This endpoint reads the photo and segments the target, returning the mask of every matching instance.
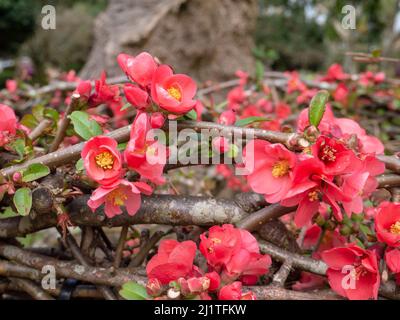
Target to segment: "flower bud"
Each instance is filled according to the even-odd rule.
[[[152,279],[149,279],[146,286],[146,290],[149,295],[153,297],[155,297],[159,296],[162,292],[163,290],[162,285],[159,280],[155,278],[150,278]]]
[[[152,128],[157,129],[161,128],[164,124],[165,120],[165,118],[163,114],[159,112],[158,112],[151,114],[150,120],[151,126]]]

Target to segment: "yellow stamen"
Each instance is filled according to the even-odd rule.
[[[391,225],[390,230],[391,233],[396,235],[400,235],[400,221],[397,221],[397,222]]]
[[[336,149],[329,146],[325,146],[322,151],[322,155],[320,157],[322,161],[327,161],[332,162],[336,160],[336,154],[337,150]]]
[[[112,169],[113,167],[114,162],[114,158],[112,154],[110,152],[106,151],[104,152],[102,152],[95,156],[95,160],[97,165],[101,168],[107,170]]]
[[[275,163],[272,169],[272,176],[276,178],[281,177],[287,174],[289,170],[289,164],[287,160],[283,160]]]
[[[309,200],[312,202],[315,201],[319,199],[319,193],[315,190],[308,193]]]
[[[124,205],[124,204],[127,199],[127,195],[119,189],[115,189],[107,195],[107,199],[110,201],[112,201],[115,206],[119,206]]]
[[[170,95],[171,96],[175,99],[179,101],[181,101],[182,95],[180,90],[178,89],[180,88],[175,87],[171,87],[167,89],[167,90]]]

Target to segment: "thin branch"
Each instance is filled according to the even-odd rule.
[[[329,290],[323,290],[311,292],[305,292],[289,290],[273,285],[267,286],[254,286],[244,287],[244,290],[248,291],[252,291],[256,296],[258,300],[341,300],[342,298],[333,292]]]
[[[273,219],[276,219],[286,214],[294,211],[297,207],[285,207],[278,204],[273,204],[260,209],[260,210],[249,215],[239,222],[236,226],[239,228],[245,229],[249,231],[254,231],[258,229],[267,222]]]
[[[157,243],[160,239],[168,233],[169,232],[157,231],[156,231],[147,242],[146,242],[141,246],[139,251],[134,257],[129,264],[130,268],[134,267],[138,267],[143,263],[147,256],[149,252]]]
[[[121,263],[122,255],[126,239],[128,232],[128,226],[122,226],[118,243],[115,255],[114,266],[114,268],[119,268]]]
[[[54,139],[49,149],[49,152],[53,152],[56,151],[64,139],[68,125],[70,124],[70,120],[69,115],[74,111],[78,109],[80,97],[79,93],[75,93],[71,95],[71,100],[65,112],[62,120],[58,127],[55,138]]]
[[[52,297],[46,292],[32,281],[31,280],[15,278],[10,278],[13,283],[19,287],[33,298],[36,300],[54,300],[54,298]]]
[[[54,266],[57,275],[61,277],[70,278],[92,283],[98,285],[114,286],[118,287],[129,281],[135,281],[141,283],[145,283],[145,278],[137,274],[132,272],[132,270],[108,268],[92,267],[68,261],[61,261],[57,259],[36,254],[26,251],[17,247],[0,242],[0,255],[10,260],[12,260],[30,267],[42,271],[43,266],[50,265]]]
[[[49,119],[43,119],[29,134],[28,136],[32,141],[35,140],[42,135],[45,130],[52,124],[52,121]]]
[[[79,263],[86,267],[90,267],[90,265],[86,258],[84,257],[79,248],[73,236],[67,230],[67,234],[64,241],[64,237],[63,239],[65,244],[71,251],[73,255],[77,260]],[[103,295],[106,300],[117,300],[117,299],[111,290],[111,289],[103,285],[97,285],[98,289]],[[57,228],[58,232],[62,235],[63,235],[63,230],[62,232],[61,228]]]
[[[284,285],[292,269],[292,263],[291,259],[287,259],[281,266],[279,270],[274,275],[272,282],[272,284],[280,287],[284,287]]]

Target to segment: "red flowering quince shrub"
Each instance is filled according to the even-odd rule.
[[[400,166],[398,156],[385,149],[386,137],[372,135],[359,115],[377,101],[384,101],[391,113],[399,107],[400,95],[383,72],[369,70],[358,75],[347,74],[339,63],[332,65],[325,75],[314,76],[311,82],[296,71],[288,71],[270,78],[239,71],[229,84],[201,89],[190,76],[178,73],[145,51],[135,56],[122,53],[115,57],[124,75],[124,79],[107,79],[105,71],[94,81],[81,79],[72,71],[59,76],[63,86],[36,88],[24,84],[22,80],[9,79],[0,94],[0,201],[8,220],[0,219],[0,238],[13,238],[57,224],[65,246],[75,258],[74,270],[83,264],[92,266],[101,279],[83,273],[80,280],[101,286],[106,298],[118,294],[127,299],[155,299],[250,300],[281,297],[300,298],[313,297],[358,300],[362,299],[399,298],[397,288],[400,284],[400,207],[398,191]],[[214,129],[219,134],[207,136],[205,153],[203,140],[192,149],[173,136],[192,129],[187,136],[195,141],[204,135],[201,129]],[[220,160],[186,172],[182,167],[200,164],[181,161],[182,156]],[[115,247],[101,227],[122,226],[118,243]],[[6,260],[18,260],[7,255],[14,250],[26,251],[0,242],[0,253]],[[83,229],[81,247],[77,246],[69,229],[72,225]],[[224,100],[218,104],[212,93],[228,87]],[[30,216],[26,226],[20,227],[18,215]],[[89,233],[96,239],[93,253],[88,243]],[[157,231],[151,235],[141,223],[148,224]],[[113,265],[110,277],[104,277],[104,269]],[[65,278],[71,277],[61,266],[57,271]],[[55,186],[49,182],[60,175],[62,182]],[[39,97],[43,103],[28,103],[32,97]],[[101,262],[96,253],[101,248],[105,257]],[[43,198],[50,201],[49,209],[43,208]],[[234,140],[234,133],[240,136],[239,142]],[[46,191],[46,197],[37,196]]]

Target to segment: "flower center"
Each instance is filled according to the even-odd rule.
[[[322,161],[333,162],[336,160],[336,156],[337,150],[334,148],[330,146],[324,146],[321,153],[320,154],[320,158]]]
[[[390,227],[390,231],[391,233],[396,235],[400,235],[400,221],[397,221],[397,222],[391,225]]]
[[[354,265],[354,269],[352,269],[351,274],[350,272],[352,278],[355,280],[359,280],[361,276],[363,276],[367,274],[367,270],[360,264],[355,266]]]
[[[114,158],[112,154],[109,152],[107,151],[97,154],[95,157],[96,164],[101,168],[107,170],[112,169],[114,162]]]
[[[313,202],[314,201],[315,201],[319,199],[319,192],[317,190],[313,190],[315,191],[312,191],[308,193],[309,201]]]
[[[281,177],[287,174],[289,170],[289,164],[287,160],[282,160],[275,163],[272,169],[272,176],[276,178]]]
[[[222,241],[218,238],[211,238],[212,245],[207,249],[209,253],[213,253],[214,251],[213,245],[214,246],[216,244],[222,243],[220,242]]]
[[[181,92],[178,88],[174,87],[171,87],[167,89],[168,92],[170,96],[171,96],[175,99],[179,101],[181,101],[182,96]]]
[[[124,205],[124,204],[127,199],[127,195],[119,189],[115,189],[107,195],[107,198],[110,202],[111,200],[115,206],[119,206]]]

